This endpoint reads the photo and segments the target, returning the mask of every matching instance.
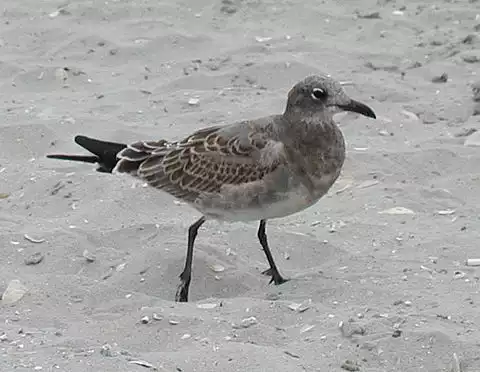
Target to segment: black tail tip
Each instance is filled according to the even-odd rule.
[[[82,162],[91,163],[98,163],[100,159],[96,156],[82,155],[78,155],[58,154],[49,154],[45,156],[47,157],[46,158],[52,159],[65,160]]]

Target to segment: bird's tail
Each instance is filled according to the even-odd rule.
[[[93,163],[98,163],[99,165],[96,171],[107,173],[112,173],[112,171],[118,162],[117,155],[120,151],[127,147],[127,145],[123,144],[98,140],[84,136],[79,135],[74,138],[76,143],[92,153],[94,155],[79,155],[57,154],[53,154],[47,155],[47,158],[66,160]]]

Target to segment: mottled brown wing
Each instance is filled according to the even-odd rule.
[[[271,172],[278,166],[278,162],[271,162],[267,164],[259,161],[260,157],[259,153],[266,146],[268,141],[262,139],[260,134],[256,133],[254,137],[248,135],[248,141],[242,141],[239,136],[225,136],[221,134],[220,127],[201,130],[179,142],[168,142],[164,140],[153,142],[140,142],[130,145],[117,155],[120,160],[116,168],[117,172],[130,174],[145,180],[150,186],[161,189],[178,198],[190,201],[195,200],[200,194],[205,193],[219,192],[222,186],[226,184],[232,184],[236,185],[261,179],[267,174]]]

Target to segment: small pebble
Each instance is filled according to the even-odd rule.
[[[394,330],[394,331],[392,335],[393,338],[397,338],[401,336],[402,332],[401,330],[398,329]]]
[[[460,271],[455,271],[454,274],[454,279],[459,279],[464,278],[466,274],[464,272]]]
[[[37,252],[33,254],[26,258],[25,259],[24,261],[26,265],[34,265],[38,264],[43,261],[44,257],[44,256],[41,252]]]
[[[210,266],[211,270],[217,273],[219,273],[225,271],[225,267],[221,266],[223,265],[216,264],[214,264]]]
[[[442,73],[441,75],[433,77],[431,81],[434,83],[446,83],[448,80],[448,74],[446,73]]]
[[[74,296],[71,297],[71,301],[74,303],[79,303],[83,302],[83,298],[79,296],[74,295]]]
[[[90,263],[94,262],[96,259],[95,255],[91,254],[87,249],[85,249],[82,254],[86,261]]]
[[[472,51],[466,51],[468,52],[464,52],[461,56],[462,60],[467,63],[476,63],[480,62],[480,53],[475,53]]]
[[[346,360],[341,366],[341,368],[347,371],[355,372],[356,371],[360,371],[360,368],[359,368],[357,363],[349,360]]]
[[[150,322],[150,318],[147,316],[145,316],[141,318],[141,323],[144,324],[148,324]]]
[[[248,328],[258,323],[258,321],[255,317],[251,316],[253,317],[246,318],[242,320],[240,324],[234,324],[233,327],[235,329]]]
[[[366,331],[364,327],[354,323],[355,322],[348,321],[350,322],[345,322],[341,321],[339,324],[339,328],[343,336],[347,338],[350,338],[355,335],[359,335],[361,336],[365,335]]]
[[[288,306],[291,310],[301,313],[304,312],[310,308],[311,300],[307,300],[302,303],[293,303]]]
[[[112,349],[111,345],[107,344],[104,344],[101,349],[99,353],[105,357],[111,357],[113,356]]]

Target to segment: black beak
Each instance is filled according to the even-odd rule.
[[[358,113],[368,117],[376,119],[376,116],[374,112],[371,108],[364,104],[360,102],[356,101],[352,99],[348,104],[344,105],[339,105],[340,108],[344,110]]]

